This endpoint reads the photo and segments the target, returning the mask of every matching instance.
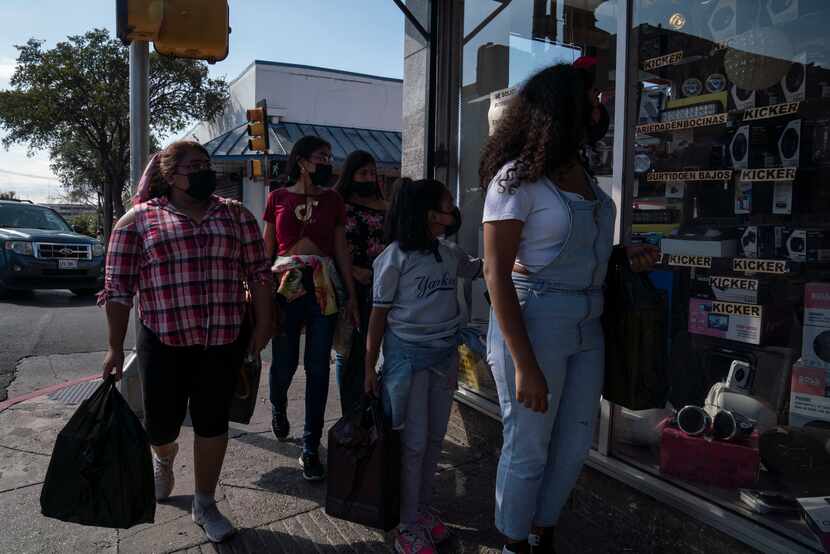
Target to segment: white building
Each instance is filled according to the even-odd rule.
[[[196,125],[187,135],[208,147],[215,166],[224,176],[221,194],[238,198],[258,216],[263,212],[267,193],[263,181],[248,178],[247,162],[261,157],[247,148],[246,110],[255,107],[258,101],[266,100],[270,121],[270,160],[285,161],[294,143],[303,136],[313,134],[331,142],[336,172],[348,154],[356,150],[366,150],[374,155],[381,173],[389,178],[399,176],[401,162],[402,80],[329,69],[257,60],[230,84],[228,105],[223,115],[217,120]]]

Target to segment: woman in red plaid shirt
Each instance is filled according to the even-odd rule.
[[[138,358],[143,384],[146,425],[153,451],[156,497],[160,501],[170,496],[174,485],[173,462],[179,447],[175,443],[189,406],[194,432],[195,497],[191,514],[212,542],[220,542],[235,532],[231,523],[218,510],[213,496],[226,451],[230,402],[246,347],[258,354],[270,339],[272,277],[258,225],[253,215],[240,204],[214,195],[216,180],[207,151],[199,143],[183,141],[172,144],[152,158],[139,185],[135,205],[117,224],[110,239],[107,257],[105,285],[98,302],[105,305],[109,328],[109,348],[102,371],[120,380],[124,362],[123,345],[134,295],[139,292]],[[244,309],[242,281],[247,281],[252,292],[256,324],[251,337],[240,337]]]

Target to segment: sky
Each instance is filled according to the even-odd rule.
[[[397,78],[403,77],[404,17],[392,0],[230,0],[231,35],[229,58],[209,67],[212,76],[224,76],[229,80],[238,76],[254,59],[304,64]],[[30,37],[44,40],[48,48],[71,35],[81,34],[93,28],[105,28],[115,33],[115,0],[0,0],[0,90],[9,88],[9,81],[14,71],[17,52],[13,45],[24,44]],[[38,202],[59,201],[62,193],[59,183],[50,170],[48,153],[36,152],[30,158],[26,144],[17,144],[7,150],[0,146],[0,191],[15,190],[19,196]]]

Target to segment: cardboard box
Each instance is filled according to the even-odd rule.
[[[672,238],[663,238],[660,245],[662,253],[666,254],[696,256],[719,257],[733,257],[737,254],[738,241],[734,239],[715,240]]]
[[[692,296],[705,299],[748,304],[763,304],[771,300],[771,284],[768,280],[755,276],[751,277],[743,276],[728,276],[713,274],[709,275],[701,272],[696,272],[691,281]]]
[[[816,367],[830,368],[830,283],[822,283],[814,282],[805,284],[804,303],[804,318],[802,355],[806,364]]]
[[[790,427],[803,427],[809,424],[830,424],[830,367],[813,367],[802,359],[795,364],[792,370],[789,421]]]
[[[808,229],[790,228],[783,228],[781,242],[782,256],[794,261],[801,262],[817,262],[830,261],[830,231],[819,229]]]
[[[760,305],[725,302],[692,297],[689,301],[689,310],[688,329],[690,333],[759,345],[766,339],[765,324],[765,308]]]

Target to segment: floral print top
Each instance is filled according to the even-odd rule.
[[[348,202],[346,202],[346,222],[345,227],[346,237],[352,258],[353,265],[358,267],[371,269],[375,258],[383,251],[386,246],[383,239],[384,231],[385,211],[375,209]]]

